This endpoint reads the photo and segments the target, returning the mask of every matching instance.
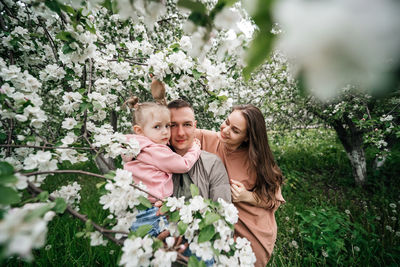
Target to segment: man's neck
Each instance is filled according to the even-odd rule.
[[[178,149],[178,150],[173,147],[173,146],[169,144],[168,146],[172,149],[171,150],[180,155],[183,156],[187,153],[189,149],[181,150]]]
[[[175,148],[175,152],[180,155],[183,156],[188,152],[188,149],[180,150],[176,150]]]

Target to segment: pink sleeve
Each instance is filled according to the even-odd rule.
[[[137,157],[137,159],[144,163],[154,166],[160,170],[169,173],[185,173],[189,171],[193,166],[198,159],[201,152],[200,148],[196,145],[189,149],[189,151],[183,156],[173,152],[170,148],[164,145],[155,145],[142,150],[140,154]]]

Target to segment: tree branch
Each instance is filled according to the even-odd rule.
[[[88,136],[83,135],[83,136],[88,144],[89,144],[90,148],[92,148],[96,153],[96,157],[97,155],[109,169],[111,170],[114,168],[108,164],[108,163],[96,148],[93,147],[90,141],[87,137]]]
[[[7,144],[10,145],[12,140],[12,134],[14,126],[13,121],[13,119],[9,119],[10,128],[9,131],[8,136],[8,140]],[[8,146],[6,156],[10,156],[11,152],[11,148],[9,147]]]
[[[14,16],[12,11],[10,9],[6,4],[4,1],[5,0],[0,0],[0,2],[3,4],[4,8],[5,12],[6,10],[7,15],[15,19],[20,23],[21,23],[21,22],[18,17]]]
[[[124,62],[127,62],[131,64],[138,65],[147,66],[147,64],[145,63],[137,62],[129,60],[124,59]],[[111,59],[107,61],[111,62],[119,62],[119,60],[117,59]]]
[[[59,173],[60,174],[69,173],[82,174],[95,177],[100,178],[107,180],[109,179],[104,176],[99,174],[78,170],[55,170],[53,171],[41,171],[26,173],[21,173],[22,175],[27,176],[32,176],[46,174],[55,174]],[[163,200],[156,196],[152,194],[147,191],[142,189],[136,185],[132,184],[129,184],[136,189],[145,193],[159,201],[163,201]]]
[[[117,233],[129,235],[129,232],[117,231],[106,229],[99,225],[91,221],[92,226],[103,235],[113,242],[118,245],[123,245],[124,240],[121,240],[117,239],[110,234],[112,233]],[[80,213],[75,210],[69,205],[68,204],[66,210],[72,215],[77,218],[86,223],[88,220],[85,215]],[[35,186],[35,185],[28,181],[28,185],[31,190],[36,194],[39,194],[44,191]],[[47,197],[52,201],[55,201],[55,198],[51,196]]]
[[[86,95],[90,94],[92,85],[92,80],[93,66],[93,62],[91,58],[89,60],[89,75],[88,88],[87,93]],[[87,137],[87,108],[85,108],[84,115],[83,135],[86,139]],[[86,71],[85,72],[84,71],[86,77]],[[85,70],[86,70],[86,66],[85,65]],[[86,86],[85,84],[84,86]]]
[[[44,24],[44,18],[43,20],[40,16],[38,19],[39,23],[43,29],[45,33],[45,34],[50,41],[50,45],[52,49],[54,56],[57,62],[58,60],[57,49],[53,39],[52,38],[45,25]]]
[[[42,146],[24,145],[18,145],[9,144],[5,145],[0,145],[0,147],[18,148],[24,147],[27,148],[44,149],[66,149],[83,150],[93,150],[93,148],[83,147],[56,147]]]

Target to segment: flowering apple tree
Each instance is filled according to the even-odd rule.
[[[389,102],[379,101],[376,110],[369,106],[364,114],[366,97],[360,95],[354,103],[345,101],[341,104],[318,104],[316,100],[301,96],[284,56],[278,52],[269,57],[275,34],[281,31],[277,25],[273,26],[272,6],[262,1],[243,1],[244,10],[240,1],[224,0],[214,1],[168,0],[164,1],[126,0],[85,1],[27,0],[0,0],[1,47],[0,68],[0,201],[2,218],[0,222],[0,244],[6,257],[16,254],[27,260],[32,260],[32,249],[42,247],[45,242],[48,222],[57,214],[68,212],[86,223],[87,228],[78,234],[90,238],[93,246],[105,244],[104,238],[122,246],[121,265],[146,265],[168,266],[175,261],[187,263],[187,259],[178,253],[174,237],[182,234],[190,242],[189,249],[201,260],[213,260],[222,266],[252,265],[255,261],[249,242],[239,238],[233,241],[233,225],[237,220],[237,212],[233,205],[220,201],[216,203],[204,199],[192,188],[193,200],[170,198],[164,202],[162,209],[169,217],[167,228],[172,236],[164,243],[147,235],[146,227],[130,233],[129,229],[138,211],[149,207],[148,194],[142,184],[132,184],[131,174],[114,166],[122,153],[135,156],[140,152],[136,140],[127,141],[123,134],[131,132],[131,111],[122,105],[130,96],[137,95],[142,102],[151,99],[150,84],[153,78],[164,82],[168,99],[184,98],[193,104],[200,127],[216,129],[234,103],[253,103],[261,108],[273,127],[288,124],[295,126],[319,123],[332,120],[332,125],[340,136],[340,127],[347,133],[350,126],[334,126],[334,118],[348,118],[360,129],[365,129],[364,140],[386,147],[387,138],[393,133],[398,134],[398,95],[391,97]],[[98,203],[109,213],[107,224],[99,225],[79,213],[80,185],[76,183],[65,185],[53,192],[43,191],[39,186],[53,174],[74,173],[95,176],[103,182],[99,189],[103,194]],[[63,162],[74,164],[94,159],[104,175],[77,170],[62,170]],[[26,205],[21,204],[21,190],[28,190],[34,195]],[[392,38],[389,53],[395,50],[398,39]],[[287,45],[283,45],[279,47],[291,56]],[[197,261],[197,257],[190,257],[189,264]],[[291,41],[280,40],[279,44],[286,44]],[[283,17],[282,26],[287,26]]]

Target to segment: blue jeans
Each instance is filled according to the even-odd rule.
[[[130,229],[135,232],[140,226],[145,225],[151,225],[152,227],[150,231],[147,233],[152,236],[156,237],[160,234],[161,230],[159,226],[160,221],[164,219],[165,225],[168,225],[168,221],[166,220],[165,216],[157,216],[156,213],[158,209],[157,207],[153,207],[148,209],[140,211],[136,217],[136,221],[134,222],[133,223]]]

